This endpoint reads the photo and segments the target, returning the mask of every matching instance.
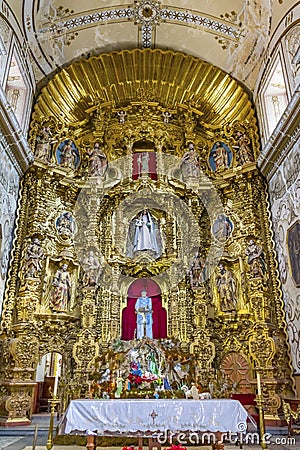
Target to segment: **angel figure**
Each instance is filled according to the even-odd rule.
[[[119,117],[119,123],[123,125],[125,122],[125,118],[127,114],[126,111],[122,110],[120,111],[118,111],[117,114]]]

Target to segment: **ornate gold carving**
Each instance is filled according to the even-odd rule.
[[[274,341],[269,335],[269,331],[267,325],[262,324],[258,323],[254,328],[252,334],[249,339],[249,348],[250,354],[254,359],[260,369],[268,369],[271,367],[272,363],[275,353],[275,346]]]
[[[8,411],[8,418],[7,422],[29,422],[27,414],[31,406],[31,398],[27,390],[23,388],[19,390],[14,390],[11,395],[7,399],[5,403],[6,410]]]
[[[33,369],[33,366],[38,362],[39,348],[39,343],[38,339],[32,336],[28,335],[21,335],[20,337],[16,338],[11,341],[11,347],[10,349],[15,361],[17,368],[26,369]]]
[[[220,369],[224,357],[233,365],[232,353],[241,355],[262,371],[263,386],[269,396],[268,413],[276,415],[279,394],[291,393],[293,389],[288,353],[282,297],[279,284],[265,184],[254,163],[260,148],[252,103],[237,83],[217,69],[186,55],[160,50],[133,51],[107,54],[76,63],[59,74],[44,88],[35,107],[30,136],[36,159],[24,177],[19,200],[18,215],[1,324],[3,349],[1,377],[15,386],[32,380],[38,359],[48,352],[60,351],[65,367],[61,379],[61,388],[65,388],[63,404],[75,396],[87,394],[87,382],[100,352],[105,355],[112,341],[121,335],[123,309],[127,304],[128,287],[135,278],[159,278],[161,273],[167,273],[160,285],[162,304],[167,311],[168,337],[177,340],[182,351],[191,350],[197,359],[198,378],[206,388],[211,380],[216,385],[224,383]],[[159,223],[163,244],[161,256],[155,258],[146,250],[131,257],[125,252],[130,222],[146,205]],[[59,162],[57,150],[67,140],[75,141],[81,163],[68,169]],[[8,403],[10,417],[29,416],[25,393],[8,387],[7,395],[20,400],[19,404]],[[156,169],[143,170],[135,180],[132,173],[136,152],[149,151]],[[212,150],[218,141],[230,157],[222,170],[212,170],[210,158]],[[265,272],[259,264],[252,267],[250,239],[263,249]],[[179,199],[193,216],[195,230],[175,215]],[[225,217],[227,231],[215,234],[214,223],[219,217]],[[222,244],[222,252],[205,262],[217,242]],[[225,92],[232,92],[228,98],[220,95],[219,81]],[[151,196],[156,202],[153,207],[146,204]],[[30,248],[38,238],[40,249]],[[199,255],[199,267],[192,264]],[[88,81],[93,76],[93,92]],[[212,214],[207,211],[207,204],[212,205]],[[208,81],[203,85],[203,70]],[[98,157],[99,146],[104,156]],[[132,205],[132,197],[140,199]],[[183,256],[186,248],[190,258]],[[220,200],[218,207],[214,191]]]
[[[74,345],[73,350],[73,356],[77,364],[77,370],[81,371],[82,369],[87,370],[91,367],[99,353],[99,345],[95,341],[95,337],[92,332],[88,330],[84,330],[78,337],[78,342]]]

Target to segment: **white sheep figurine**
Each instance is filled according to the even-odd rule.
[[[195,400],[204,399],[210,399],[211,397],[210,393],[208,392],[206,392],[199,394],[198,390],[194,383],[192,383],[192,385],[191,389],[187,389],[189,388],[185,385],[182,386],[181,389],[184,393],[186,398],[187,399],[191,398]]]

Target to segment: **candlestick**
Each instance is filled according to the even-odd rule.
[[[55,398],[57,397],[58,383],[58,377],[56,373],[54,385],[53,396]]]
[[[48,400],[51,406],[50,415],[50,421],[49,426],[48,437],[46,447],[47,450],[51,450],[53,446],[53,435],[54,419],[55,409],[59,402],[60,401],[55,398]]]
[[[261,383],[260,374],[261,373],[257,372],[257,394],[260,395],[262,394],[261,387]]]

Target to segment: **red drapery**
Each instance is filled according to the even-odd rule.
[[[148,164],[148,173],[151,179],[155,180],[157,179],[156,158],[156,153],[152,151],[147,151],[149,152],[137,152],[133,154],[132,165],[132,178],[135,180],[139,178],[141,171],[141,163],[139,162],[143,155],[149,157]]]
[[[136,320],[135,305],[137,298],[141,296],[141,290],[145,289],[147,291],[147,295],[152,298],[152,308],[153,312],[152,316],[153,320],[153,338],[156,339],[167,338],[167,316],[165,308],[162,307],[161,295],[159,287],[153,280],[145,279],[141,279],[137,280],[129,287],[128,294],[127,306],[124,308],[122,316],[122,340],[130,340],[134,338],[136,327]]]

